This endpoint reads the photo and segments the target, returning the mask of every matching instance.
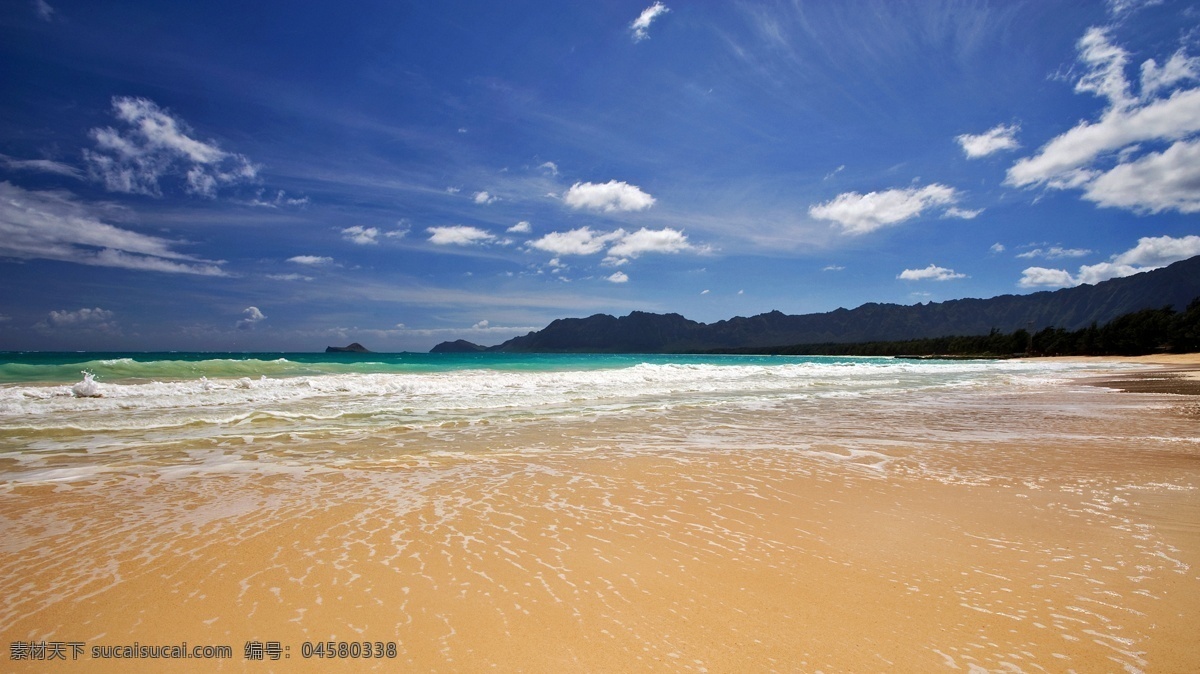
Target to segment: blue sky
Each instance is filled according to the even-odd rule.
[[[531,2],[193,3],[12,0],[0,14],[0,349],[318,350],[354,340],[378,351],[423,350],[450,338],[494,344],[562,317],[640,310],[677,313],[706,322],[770,311],[807,314],[874,302],[913,303],[1054,289],[1148,270],[1200,252],[1200,4],[1173,1],[1019,2]]]

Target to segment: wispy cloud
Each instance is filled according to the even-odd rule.
[[[91,134],[97,149],[84,149],[84,156],[91,175],[102,182],[110,191],[158,196],[162,194],[161,182],[168,177],[181,182],[185,192],[213,198],[220,187],[252,181],[256,178],[258,167],[243,155],[222,151],[215,143],[194,139],[186,123],[144,98],[117,97],[113,98],[113,113],[125,126],[120,129],[109,127],[91,129]]]
[[[656,2],[648,7],[630,24],[633,40],[639,42],[649,38],[648,31],[651,25],[657,18],[670,11],[662,2]]]
[[[85,175],[79,169],[64,163],[46,159],[24,160],[0,154],[0,164],[9,169],[24,171],[56,174],[74,178],[81,178]]]
[[[53,20],[53,17],[56,10],[44,0],[34,0],[34,9],[40,19],[48,22]]]
[[[174,250],[179,243],[167,239],[143,234],[104,222],[97,208],[86,205],[67,192],[55,191],[29,191],[6,182],[0,182],[0,255],[28,259],[47,259],[97,266],[210,276],[227,276],[218,262],[200,259]]]
[[[1017,258],[1028,259],[1036,258],[1040,257],[1048,259],[1055,259],[1077,257],[1082,257],[1092,253],[1093,251],[1086,249],[1066,249],[1058,246],[1054,246],[1049,248],[1038,248],[1022,253],[1016,255]]]
[[[839,195],[832,200],[809,207],[809,214],[816,219],[832,221],[841,227],[844,233],[854,235],[864,234],[917,217],[927,210],[950,205],[957,202],[959,193],[953,188],[936,183],[926,186],[866,193],[848,192]],[[963,211],[958,211],[956,217],[963,217]],[[947,210],[946,215],[956,216]]]

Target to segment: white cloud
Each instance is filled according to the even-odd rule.
[[[981,134],[976,135],[966,134],[957,136],[956,140],[960,145],[968,158],[976,158],[986,156],[1000,151],[1016,149],[1020,147],[1015,137],[1020,125],[1007,125],[1001,124]]]
[[[342,229],[341,232],[344,239],[359,245],[374,245],[378,243],[377,238],[379,234],[379,230],[374,227],[364,227],[356,225]]]
[[[267,278],[280,281],[310,281],[314,280],[313,277],[306,276],[295,273],[291,273],[287,274],[271,274],[267,275]]]
[[[909,280],[927,280],[944,281],[965,278],[968,276],[953,270],[931,264],[927,267],[922,269],[907,269],[901,272],[897,277],[898,279]]]
[[[309,266],[320,266],[329,264],[333,262],[332,258],[328,257],[309,255],[299,255],[287,259],[288,262]]]
[[[1004,252],[1007,248],[1002,244],[998,242],[994,244],[988,249],[993,253],[997,253],[996,254]]]
[[[1141,77],[1142,99],[1148,99],[1157,96],[1160,91],[1168,90],[1176,84],[1183,81],[1200,79],[1200,58],[1189,57],[1182,50],[1175,52],[1164,66],[1159,67],[1154,59],[1149,59],[1141,65]]]
[[[559,175],[559,170],[557,165],[553,162],[547,161],[537,167],[555,176]]]
[[[621,211],[640,211],[651,207],[655,202],[654,198],[637,187],[622,181],[613,180],[606,183],[576,183],[565,193],[563,200],[569,206],[576,209],[584,208],[606,212]]]
[[[248,329],[252,328],[257,324],[267,318],[257,306],[249,306],[241,312],[247,317],[238,321],[235,326],[239,329]]]
[[[102,209],[81,204],[71,193],[56,191],[28,191],[7,182],[0,182],[0,256],[27,259],[45,259],[97,266],[214,276],[227,276],[218,262],[201,259],[172,250],[179,244],[170,240],[142,234],[104,222],[101,218]]]
[[[558,255],[589,255],[598,253],[607,249],[607,254],[602,263],[607,266],[620,266],[627,263],[630,258],[635,258],[648,253],[658,253],[667,254],[696,249],[682,232],[669,228],[654,230],[643,228],[631,233],[621,229],[606,233],[595,232],[587,226],[564,232],[553,232],[528,243],[529,247]]]
[[[710,289],[703,289],[700,294],[703,295],[707,295],[711,293]]]
[[[1115,207],[1141,212],[1157,213],[1167,210],[1176,210],[1182,213],[1200,212],[1200,140],[1178,141],[1161,153],[1149,153],[1137,160],[1121,164],[1099,175],[1086,186],[1084,197],[1104,207]]]
[[[486,191],[480,191],[473,194],[473,199],[476,204],[484,205],[494,203],[498,198],[490,194]]]
[[[477,330],[486,330],[489,326],[489,321],[485,319],[478,322],[472,326],[472,329]]]
[[[1133,96],[1125,71],[1129,59],[1127,51],[1111,43],[1106,28],[1090,28],[1078,45],[1080,62],[1087,68],[1076,84],[1076,91],[1096,94],[1108,100],[1108,106],[1096,122],[1084,121],[1045,144],[1035,155],[1018,160],[1007,172],[1005,183],[1017,187],[1044,186],[1053,189],[1082,189],[1084,198],[1101,206],[1153,213],[1170,210],[1188,213],[1200,211],[1200,147],[1193,135],[1200,131],[1200,88],[1170,90],[1181,82],[1198,79],[1200,61],[1178,51],[1163,67],[1148,59],[1141,67],[1141,97]],[[1163,152],[1143,147],[1165,142],[1170,144]]]
[[[1128,52],[1110,41],[1107,28],[1091,27],[1077,44],[1079,59],[1087,68],[1086,73],[1076,82],[1075,92],[1090,93],[1108,99],[1111,106],[1118,109],[1128,107],[1136,101],[1130,93],[1130,87],[1124,73],[1129,57]]]
[[[1168,236],[1140,238],[1134,248],[1113,256],[1109,261],[1080,267],[1078,274],[1072,275],[1065,270],[1032,267],[1025,270],[1019,284],[1023,287],[1045,286],[1066,287],[1082,284],[1095,284],[1109,279],[1123,277],[1163,267],[1172,263],[1200,255],[1200,236],[1191,235],[1178,238]]]
[[[693,248],[682,232],[669,228],[654,230],[642,228],[632,233],[623,233],[608,250],[608,256],[616,258],[635,258],[645,253],[675,253]]]
[[[635,43],[649,38],[648,29],[653,21],[663,14],[670,11],[662,2],[656,2],[648,7],[631,23],[630,27]]]
[[[841,271],[846,268],[844,266],[836,265],[828,265],[824,267],[823,266],[822,271]]]
[[[629,276],[625,273],[621,271],[618,271],[604,278],[605,280],[610,282],[619,284],[621,283],[625,283],[629,281]]]
[[[84,175],[80,170],[65,163],[42,159],[34,160],[23,160],[0,154],[0,161],[7,169],[56,174],[80,179]]]
[[[604,249],[607,244],[614,239],[625,235],[624,230],[603,234],[594,232],[587,226],[563,232],[551,232],[534,241],[528,242],[531,247],[558,255],[588,255],[597,253]]]
[[[518,233],[527,234],[532,232],[532,225],[527,221],[520,221],[506,230],[507,233]]]
[[[494,236],[476,227],[458,225],[458,226],[427,227],[427,231],[430,235],[429,241],[436,245],[456,245],[465,246],[485,243],[495,240]]]
[[[1074,257],[1082,257],[1092,253],[1090,249],[1067,249],[1055,246],[1046,249],[1038,248],[1022,253],[1016,255],[1017,258],[1030,259],[1039,257],[1043,257],[1049,259],[1054,259]]]
[[[162,195],[160,180],[168,176],[183,179],[185,192],[213,198],[219,187],[255,180],[258,168],[242,155],[223,151],[215,143],[199,141],[189,135],[190,131],[185,123],[161,109],[153,102],[143,98],[113,97],[114,115],[127,126],[122,131],[109,127],[92,129],[90,134],[96,144],[96,150],[83,150],[91,176],[105,183],[107,190],[156,196]]]
[[[895,189],[864,194],[853,192],[840,194],[834,200],[809,207],[809,213],[812,217],[837,223],[847,234],[860,235],[919,216],[925,210],[955,203],[959,197],[953,188],[935,183],[921,188]]]
[[[1074,279],[1068,271],[1038,267],[1030,267],[1022,271],[1022,277],[1017,284],[1023,288],[1041,287],[1068,287],[1077,285]]]
[[[1200,236],[1190,235],[1178,238],[1167,236],[1139,238],[1137,246],[1114,257],[1113,261],[1118,264],[1139,266],[1149,268],[1158,268],[1179,261],[1200,255]]]

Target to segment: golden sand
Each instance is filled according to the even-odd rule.
[[[115,644],[229,644],[232,660],[81,660],[56,664],[4,660],[14,671],[562,671],[855,672],[878,671],[1200,671],[1200,459],[1195,411],[1171,396],[1122,395],[1064,387],[1062,394],[1080,406],[1014,397],[883,413],[864,408],[880,451],[864,451],[850,429],[822,430],[821,442],[796,452],[794,434],[746,447],[736,418],[701,438],[688,437],[688,411],[629,419],[587,419],[544,426],[504,429],[505,445],[545,450],[414,456],[337,470],[190,475],[141,475],[137,470],[74,483],[17,487],[0,495],[0,589],[6,597],[0,632],[6,649],[15,641]],[[396,643],[396,658],[304,658],[305,643],[327,641]],[[803,429],[802,408],[757,412],[765,429]],[[280,643],[280,660],[245,660],[246,642]]]

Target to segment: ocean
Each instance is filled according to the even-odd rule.
[[[69,480],[139,459],[156,465],[155,448],[188,448],[190,461],[225,470],[251,462],[256,469],[287,454],[300,442],[391,438],[390,452],[396,456],[434,452],[521,451],[508,440],[509,431],[585,419],[624,419],[695,413],[686,430],[694,435],[707,426],[703,413],[759,415],[764,408],[794,407],[807,417],[796,421],[834,423],[866,404],[903,407],[933,395],[955,392],[1044,388],[1087,368],[1077,364],[1051,364],[1020,361],[919,361],[888,358],[551,354],[77,353],[12,353],[0,355],[0,463],[8,480]],[[346,462],[355,455],[348,450],[303,460]],[[814,432],[793,435],[798,446],[811,443]],[[751,437],[791,431],[765,427]],[[386,458],[387,452],[376,450],[371,460]]]
[[[1200,445],[1195,406],[1180,396],[1122,393],[1090,383],[1096,376],[1145,371],[1145,366],[1096,361],[892,359],[888,358],[570,354],[0,353],[0,641],[83,645],[78,657],[97,671],[128,671],[129,663],[100,657],[148,644],[185,644],[146,653],[177,653],[202,645],[253,670],[255,654],[272,653],[307,671],[802,671],[1067,670],[1188,671],[1200,662],[1191,629],[1200,616]],[[195,670],[192,661],[143,663],[142,671]],[[37,663],[9,659],[16,671],[37,671]]]

